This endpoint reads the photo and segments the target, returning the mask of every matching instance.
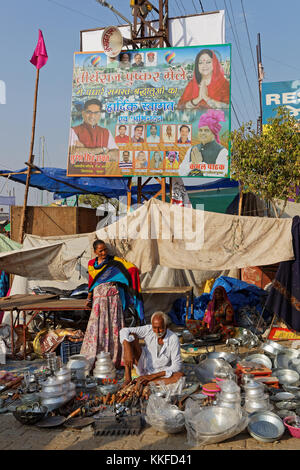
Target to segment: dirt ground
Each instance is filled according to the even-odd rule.
[[[249,435],[246,431],[233,438],[221,443],[195,447],[191,447],[187,442],[187,437],[186,432],[174,435],[169,435],[155,430],[151,427],[144,428],[140,435],[118,436],[94,436],[93,428],[89,426],[81,430],[73,430],[66,428],[41,429],[34,426],[25,426],[18,422],[11,413],[0,416],[0,450],[169,450],[194,450],[198,449],[211,450],[300,450],[300,439],[292,438],[287,431],[279,441],[272,443],[263,443],[256,440]]]
[[[93,427],[89,426],[81,430],[76,430],[64,427],[48,429],[41,429],[37,427],[23,425],[16,420],[12,413],[0,414],[0,450],[105,450],[109,451],[116,450],[131,450],[135,451],[150,450],[158,450],[162,451],[181,450],[190,451],[199,449],[207,450],[300,450],[300,439],[292,438],[287,429],[279,441],[271,443],[264,443],[256,440],[250,436],[247,430],[235,437],[218,444],[191,447],[187,441],[187,436],[186,432],[170,435],[157,431],[147,424],[139,435],[95,436]],[[216,350],[224,350],[224,346],[217,346]],[[246,351],[240,351],[240,358],[245,355]],[[250,353],[258,352],[254,350]]]

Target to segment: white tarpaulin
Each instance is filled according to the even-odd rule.
[[[49,244],[40,247],[28,248],[24,248],[4,253],[0,253],[0,269],[5,271],[10,274],[20,275],[29,279],[43,279],[50,280],[54,279],[63,281],[69,279],[73,272],[78,259],[71,257],[64,257],[64,244],[60,242],[59,243]]]
[[[114,247],[120,255],[136,265],[142,273],[149,272],[159,265],[177,269],[202,270],[220,270],[273,264],[281,261],[294,260],[291,229],[292,219],[281,219],[230,215],[214,213],[171,205],[155,199],[151,199],[134,212],[112,224],[95,232],[98,237]]]

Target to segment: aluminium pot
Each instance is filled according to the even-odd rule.
[[[52,376],[47,379],[47,380],[43,382],[42,387],[41,393],[46,395],[44,396],[61,396],[63,393],[63,389],[62,384],[56,377]]]
[[[237,354],[222,351],[216,352],[218,351],[214,351],[212,352],[206,353],[205,355],[207,359],[223,359],[232,365],[236,365],[238,358]]]
[[[44,407],[45,406],[51,411],[60,407],[68,401],[67,399],[67,395],[65,394],[63,395],[58,397],[54,397],[42,398],[41,403]]]
[[[60,383],[63,384],[68,382],[71,381],[71,370],[65,366],[61,368],[55,373],[55,376]]]
[[[246,397],[250,399],[257,399],[263,396],[264,394],[264,387],[262,384],[258,383],[253,380],[251,380],[243,386],[246,393]]]
[[[87,358],[83,355],[73,355],[75,356],[71,356],[68,362],[66,367],[70,369],[71,371],[72,377],[74,373],[74,375],[77,380],[85,380],[85,379],[89,373],[90,365],[90,364]]]
[[[202,385],[211,382],[215,377],[215,371],[225,369],[233,372],[233,370],[229,363],[222,358],[218,359],[205,359],[199,363],[199,364],[195,369],[195,373],[197,378]]]
[[[272,347],[276,352],[277,350],[277,353],[282,352],[283,352],[287,349],[285,347],[281,345],[277,342],[271,340],[267,340],[266,343]]]
[[[233,393],[221,391],[219,394],[219,399],[223,401],[230,402],[240,402],[241,398],[240,392],[233,392]]]

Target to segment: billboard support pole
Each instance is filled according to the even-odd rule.
[[[169,13],[168,4],[168,0],[158,0],[156,5],[148,0],[131,0],[132,11],[133,15],[132,42],[136,48],[140,48],[171,47],[169,40],[168,17]],[[138,177],[137,184],[137,200],[138,204],[142,204],[142,199],[148,200],[149,198],[143,194],[142,190],[152,178],[151,176],[142,184],[142,177]],[[155,198],[161,195],[162,201],[166,201],[166,177],[155,177],[156,181],[160,184],[161,188],[153,197]],[[157,17],[156,19],[158,26],[154,28],[153,23],[154,19],[147,21],[147,16],[150,11]],[[131,187],[127,194],[127,210],[130,211],[131,199]]]
[[[260,114],[257,124],[257,132],[261,134],[263,130],[262,125],[262,81],[264,77],[264,71],[262,63],[261,52],[261,48],[260,33],[258,33],[257,39],[258,43],[256,47],[257,59],[258,82],[259,88],[259,94]]]
[[[131,176],[128,180],[127,191],[127,212],[130,212],[131,202],[131,196],[132,182],[132,178]]]
[[[34,101],[33,114],[32,127],[32,131],[29,157],[27,165],[28,165],[25,189],[24,201],[21,216],[20,224],[19,239],[19,243],[23,244],[23,241],[25,230],[26,213],[29,188],[31,172],[32,168],[31,165],[33,164],[34,158],[33,152],[34,144],[35,132],[36,120],[37,98],[38,94],[39,76],[39,68],[37,68],[36,77],[35,90]]]

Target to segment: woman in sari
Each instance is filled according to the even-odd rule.
[[[209,49],[204,49],[198,53],[195,60],[194,75],[192,80],[188,83],[178,103],[178,108],[182,109],[186,108],[190,109],[205,108],[229,108],[229,96],[230,88],[228,80],[226,80],[222,67],[213,51]]]
[[[232,306],[228,298],[227,294],[223,286],[219,286],[215,288],[212,298],[212,300],[208,303],[203,320],[204,325],[207,327],[210,333],[221,333],[222,337],[226,338],[230,336],[234,333],[234,329],[233,325],[234,321],[234,311]]]
[[[133,264],[115,256],[108,255],[108,251],[105,243],[101,240],[96,240],[93,244],[93,246],[96,257],[89,261],[88,265],[89,283],[88,281],[89,291],[86,305],[92,307],[91,313],[85,334],[81,350],[81,354],[85,355],[93,366],[97,354],[102,351],[109,352],[116,368],[119,368],[121,364],[122,348],[119,339],[119,332],[125,326],[124,317],[124,311],[131,305],[135,308],[139,316],[141,322],[144,322],[144,313],[138,269]]]

